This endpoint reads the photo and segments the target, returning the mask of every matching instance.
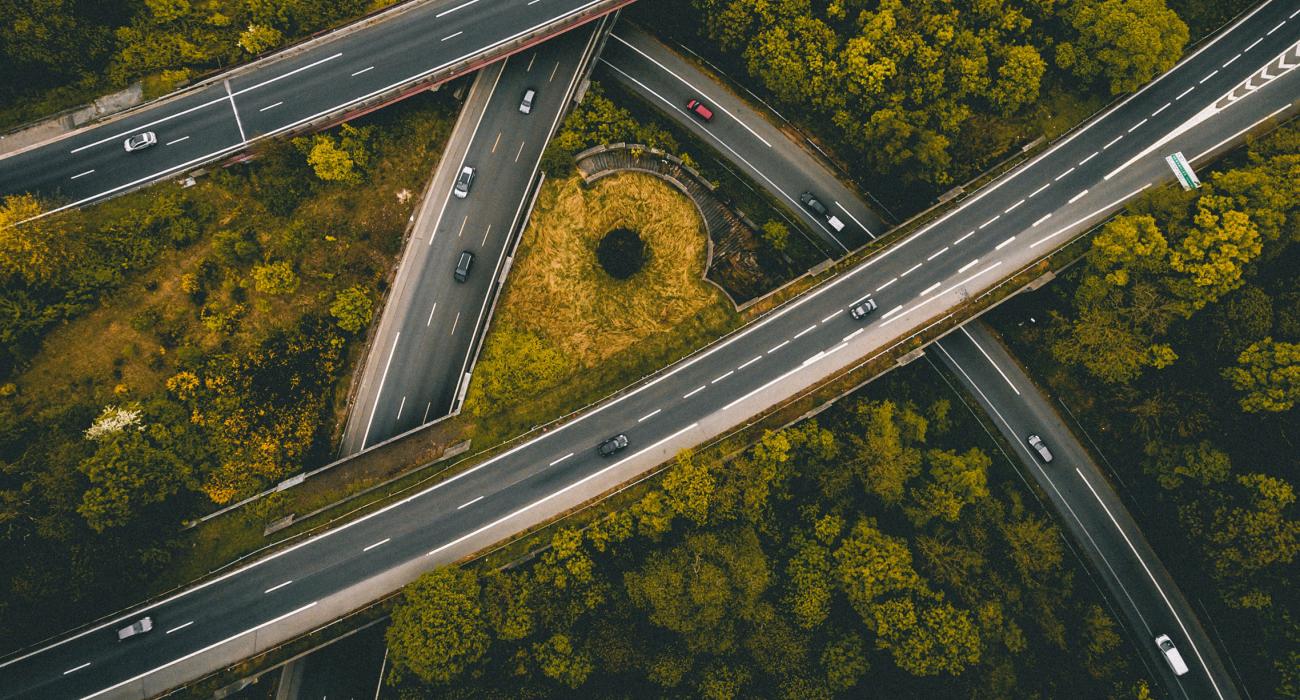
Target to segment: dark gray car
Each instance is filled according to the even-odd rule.
[[[598,447],[598,453],[603,457],[609,457],[621,451],[627,447],[629,443],[627,436],[624,434],[619,434],[602,442]]]
[[[463,251],[460,255],[455,269],[454,276],[455,280],[462,283],[466,281],[474,259],[474,255],[469,251]]]

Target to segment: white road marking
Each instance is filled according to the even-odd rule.
[[[499,132],[495,140],[490,152],[495,153],[500,142],[503,134],[503,132]]]
[[[548,466],[554,466],[568,459],[575,454],[571,452],[551,462]]]
[[[734,374],[735,370],[730,370],[712,380],[711,380],[710,384],[715,384],[721,381]]]
[[[435,17],[440,18],[453,13],[471,5],[475,4],[480,0],[468,0],[468,1],[444,11],[436,14]]]
[[[530,59],[528,65],[525,70],[525,72],[531,72],[531,69],[535,63],[537,56],[537,51],[535,51],[530,55]],[[531,1],[529,4],[533,4]]]
[[[444,42],[462,35],[464,32],[462,31],[458,31],[441,39],[440,42]]]
[[[1033,191],[1029,196],[1030,199],[1041,193],[1050,187],[1051,183],[1046,183],[1041,186]]]
[[[926,257],[926,262],[931,261],[948,251],[950,247],[946,246]]]
[[[1021,199],[1004,210],[1004,214],[1010,213],[1012,211],[1023,204],[1027,199]]]
[[[463,509],[483,499],[485,496],[481,495],[464,503],[457,507],[457,510]]]
[[[467,214],[463,219],[462,224],[458,231],[458,238],[463,237],[463,232],[467,224],[468,216]],[[433,237],[431,235],[431,243]]]
[[[428,415],[431,409],[431,402],[426,403],[426,410],[424,413],[422,420],[422,425],[428,422]]]
[[[489,224],[486,229],[484,237],[480,246],[485,248],[492,229],[492,224]]]
[[[1222,65],[1224,69],[1243,55],[1240,53],[1231,58]]]
[[[1195,85],[1189,87],[1183,91],[1175,97],[1175,101],[1181,100],[1184,97],[1195,89]]]
[[[1126,195],[1086,215],[1031,244],[1030,249],[1034,248],[1095,216],[1104,213],[1135,196],[1150,186],[1150,182]]]
[[[1144,119],[1135,124],[1128,129],[1126,133],[1131,133],[1142,126],[1150,120],[1144,117]]]
[[[649,419],[656,415],[662,411],[661,407],[639,418],[637,422],[639,423]]]
[[[170,146],[187,140],[191,137],[187,135],[183,137],[166,142],[165,145]]]
[[[280,101],[259,109],[259,112],[264,112],[274,108],[282,105],[284,101]]]
[[[450,332],[450,335],[454,335],[455,331],[456,330],[461,313],[458,312],[454,320],[453,325]]]
[[[1016,386],[978,342],[970,333],[964,325],[960,328],[971,342],[998,372],[1018,396],[1021,394]]]
[[[793,339],[797,339],[811,332],[816,329],[816,324],[814,324],[797,333],[797,334],[793,336]]]
[[[743,363],[737,367],[737,370],[742,370],[751,365],[761,360],[763,355],[759,355]]]
[[[1031,228],[1040,225],[1053,215],[1049,213],[1044,215],[1035,221],[1031,226]]]
[[[525,146],[526,142],[521,142],[518,150],[514,160],[517,163],[522,154],[522,152]]]
[[[1151,117],[1155,117],[1166,109],[1171,106],[1172,102],[1168,102],[1150,114]]]
[[[1279,23],[1265,34],[1265,36],[1269,36],[1286,24],[1286,20]]]
[[[437,303],[435,302],[432,306],[428,319],[426,323],[426,327],[429,327],[436,310]]]
[[[706,385],[702,385],[688,392],[681,397],[684,399],[686,399],[702,391],[706,388]]]
[[[882,316],[882,319],[887,319],[892,316],[901,311],[903,307],[899,305],[887,312]]]
[[[73,668],[67,670],[63,672],[65,676],[88,667],[91,665],[91,662],[87,662]]]
[[[352,77],[355,77],[370,71],[374,69],[374,66],[369,66],[369,67],[359,70],[351,74]]]
[[[771,354],[777,351],[787,345],[792,341],[786,340],[767,350],[767,354]]]
[[[371,544],[363,548],[363,552],[367,552],[378,547],[383,545],[389,542],[392,538],[387,538]]]
[[[805,367],[823,358],[827,355],[827,351],[822,350],[807,358],[801,363],[800,368]]]
[[[836,312],[831,314],[821,320],[820,323],[825,323],[837,317],[840,312]]]
[[[1094,151],[1094,152],[1080,161],[1079,161],[1078,165],[1081,166],[1085,164],[1096,156],[1098,155],[1099,151]]]
[[[1202,78],[1198,81],[1198,85],[1202,84],[1210,79],[1216,75],[1220,70],[1216,69]]]
[[[1262,41],[1263,37],[1258,38],[1244,49],[1243,53],[1250,51],[1252,49]]]
[[[187,622],[173,628],[166,630],[165,634],[168,635],[183,629],[195,623],[192,620]]]
[[[923,263],[918,263],[911,267],[907,270],[900,274],[900,278],[906,276],[912,272],[922,267]]]
[[[932,285],[928,287],[920,293],[920,296],[925,296],[929,294],[940,287],[942,283],[941,282],[937,282]]]
[[[1075,170],[1075,167],[1071,167],[1054,178],[1054,181],[1058,181],[1071,173]]]
[[[364,450],[378,405],[380,396],[382,392],[388,371],[400,337],[400,331],[395,334],[392,348],[390,350],[390,355],[386,362],[372,408],[372,412],[367,424],[365,433],[363,435],[361,449]]]
[[[70,177],[69,179],[74,180],[85,176],[94,173],[95,169],[89,170]]]
[[[246,134],[242,126],[242,121],[239,115],[233,93],[230,86],[229,80],[223,81],[232,110],[240,133],[241,141],[241,145],[247,142]]]
[[[865,231],[866,231],[871,238],[875,239],[876,237],[865,224],[864,224],[855,217],[841,204],[837,200],[833,203],[840,208],[845,214],[847,216]]]
[[[932,302],[942,298],[946,292],[961,288],[969,282],[991,271],[1002,264],[1002,261],[997,261],[979,271],[974,274],[951,286],[946,290],[938,295],[932,296],[912,306],[911,310],[915,311]],[[889,320],[884,321],[882,325],[888,325],[904,317],[900,315]]]
[[[976,230],[971,230],[954,241],[952,245],[957,245],[975,234]]]
[[[846,343],[855,337],[864,332],[864,329],[860,328],[847,335],[842,339],[842,343]]]
[[[1103,146],[1103,150],[1107,149],[1114,145],[1123,139],[1124,135],[1119,135],[1113,139]]]
[[[403,396],[400,402],[398,411],[395,420],[400,420],[403,412],[406,399],[406,396]]]
[[[556,75],[560,66],[559,60],[557,61],[547,81],[552,83]]]
[[[979,263],[979,258],[972,260],[958,269],[958,274],[963,273],[968,269]]]
[[[900,278],[894,277],[889,280],[878,287],[877,286],[876,292],[878,293],[894,283]]]
[[[1012,236],[995,246],[995,250],[1000,250],[1004,247],[1008,245],[1015,240],[1016,236]]]
[[[292,580],[287,580],[270,588],[265,590],[263,594],[268,594],[274,591],[289,585],[294,581]]]
[[[977,228],[980,230],[990,225],[1000,218],[1001,215],[996,215],[987,221],[983,223]]]
[[[1079,200],[1087,194],[1089,190],[1085,189],[1072,197],[1068,200],[1067,204],[1072,204]]]

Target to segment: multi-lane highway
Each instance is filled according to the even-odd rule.
[[[1021,472],[1036,482],[1060,514],[1063,523],[1106,584],[1147,660],[1146,666],[1176,698],[1235,698],[1240,696],[1219,655],[1186,599],[1150,546],[1101,471],[1052,406],[982,323],[968,323],[935,344],[932,353],[948,365],[976,398],[1006,440],[1015,447],[1015,458],[1022,463]],[[1154,638],[1168,633],[1193,672],[1175,677],[1155,646]],[[1040,436],[1054,457],[1051,463],[1044,463],[1025,441],[1031,433]]]
[[[801,227],[815,233],[823,242],[823,247],[837,257],[884,233],[887,225],[866,204],[860,195],[842,182],[823,162],[713,77],[695,67],[657,39],[634,25],[619,23],[601,57],[603,73],[610,75],[672,118],[718,152],[797,215]],[[803,192],[812,192],[845,226],[842,231],[835,231],[824,218],[809,211],[798,199]],[[707,124],[685,109],[690,99],[702,100],[715,115]]]
[[[448,414],[460,388],[506,260],[530,199],[541,156],[596,48],[603,19],[486,68],[478,75],[416,220],[392,292],[386,304],[350,412],[341,453],[350,454]],[[463,166],[476,168],[476,180],[467,198],[452,196],[453,182]],[[453,271],[463,250],[476,256],[465,283],[454,281]],[[521,98],[529,88],[537,91],[531,113],[520,113]]]
[[[454,77],[489,59],[521,49],[529,43],[624,4],[617,0],[437,0],[412,3],[354,29],[341,31],[232,72],[169,99],[147,105],[97,126],[80,130],[58,140],[0,158],[0,196],[32,191],[68,207],[107,197],[246,149],[250,141],[299,128],[375,98],[398,94],[404,86]],[[125,137],[145,131],[156,132],[157,146],[129,154],[122,148]]]
[[[1294,110],[1300,75],[1278,62],[1296,50],[1300,31],[1293,2],[1269,0],[1152,84],[920,230],[616,398],[429,489],[188,590],[0,663],[0,691],[7,697],[141,697],[225,665],[330,620],[405,583],[432,566],[457,559],[558,514],[658,465],[677,452],[732,429],[770,406],[871,357],[1081,233],[1154,184],[1172,179],[1161,154],[1178,149],[1193,160],[1241,139],[1248,127]],[[118,644],[114,628],[144,614],[153,616],[155,632]],[[594,453],[599,440],[625,432],[632,443],[625,452],[604,460]],[[879,311],[860,322],[849,318],[845,307],[869,294],[879,301]],[[1220,100],[1246,83],[1254,87],[1229,104]]]

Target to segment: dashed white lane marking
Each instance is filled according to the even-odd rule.
[[[259,112],[264,112],[282,105],[284,101],[280,101],[259,109]]]
[[[926,262],[931,261],[948,251],[950,247],[946,246],[931,254],[931,255],[926,258]]]
[[[93,173],[96,170],[93,169],[86,171],[70,177],[69,179],[74,180],[85,176]]]
[[[1293,19],[1298,15],[1300,15],[1300,9],[1295,10],[1291,15],[1289,15],[1288,19]]]
[[[1068,200],[1067,204],[1072,204],[1079,200],[1087,194],[1089,190],[1085,189],[1072,197]]]
[[[964,272],[978,263],[980,259],[973,259],[968,263],[959,268],[958,271],[959,274]]]
[[[639,418],[637,422],[639,423],[649,419],[656,415],[662,411],[661,407]]]
[[[391,538],[387,538],[371,544],[363,548],[363,552],[368,552],[391,541]]]
[[[1075,167],[1071,167],[1054,178],[1054,181],[1058,181],[1071,173],[1075,170]]]
[[[187,135],[183,137],[166,142],[165,145],[170,146],[187,140],[191,137]]]
[[[499,132],[495,140],[490,152],[495,153],[500,142],[503,134],[503,132]]]
[[[407,397],[403,396],[399,404],[399,409],[396,416],[395,420],[400,421],[404,408],[405,402]]]
[[[1198,81],[1198,84],[1202,84],[1210,79],[1216,75],[1220,71],[1217,69],[1206,75]]]
[[[911,311],[915,311],[939,299],[943,298],[943,294],[950,291],[963,288],[966,284],[979,277],[988,273],[1002,264],[1002,261],[996,261],[990,265],[952,285],[946,290],[938,295],[931,296],[915,304],[911,307]],[[900,315],[888,320],[882,320],[882,325],[890,325],[903,317]]]
[[[995,246],[995,250],[1000,250],[1011,243],[1015,240],[1016,236],[1012,236]]]
[[[965,240],[975,234],[976,230],[971,230],[954,241],[952,245],[957,245]]]
[[[469,506],[483,499],[485,497],[481,495],[464,503],[457,507],[457,510],[459,510]]]
[[[702,391],[706,388],[706,385],[702,385],[698,387],[683,395],[681,398],[686,399]]]
[[[1096,156],[1098,155],[1099,151],[1094,151],[1094,152],[1080,161],[1077,165],[1081,166],[1085,164]]]
[[[374,69],[374,65],[366,68],[359,70],[351,74],[352,77],[355,77],[365,73]]]
[[[551,462],[548,466],[554,466],[568,459],[575,454],[571,452]]]
[[[437,302],[435,302],[432,306],[428,319],[426,323],[426,327],[430,327],[432,319],[436,311]]]
[[[514,161],[517,163],[522,154],[522,152],[527,142],[521,142]]]
[[[999,219],[1001,215],[997,215],[976,227],[981,230],[986,227],[990,225]]]
[[[547,81],[552,83],[556,75],[560,66],[560,62],[557,61]]]
[[[816,326],[815,324],[806,328],[793,336],[793,339],[797,339],[815,330]]]
[[[1167,102],[1162,106],[1153,112],[1152,112],[1150,116],[1155,117],[1166,109],[1171,106],[1172,102]]]
[[[195,623],[192,620],[182,624],[173,628],[166,630],[165,634],[169,634],[168,635],[183,629]]]
[[[1175,97],[1175,101],[1180,100],[1194,90],[1196,86],[1192,85],[1194,86],[1189,87],[1183,91]]]
[[[860,328],[847,335],[842,339],[842,343],[846,343],[861,333],[865,330]]]
[[[481,244],[482,247],[486,247],[486,244],[491,232],[492,228],[492,224],[489,224],[485,230],[485,234],[483,240]]]
[[[444,42],[457,37],[463,34],[463,31],[458,31],[441,39],[440,41]]]
[[[1033,191],[1029,196],[1030,199],[1041,193],[1045,190],[1049,188],[1051,183],[1046,183],[1041,186]]]
[[[288,580],[265,590],[263,594],[268,594],[274,591],[289,585],[294,581]]]
[[[773,347],[768,350],[766,354],[771,354],[779,350],[790,343],[790,340],[785,340]]]
[[[1021,199],[1004,210],[1004,214],[1010,213],[1012,211],[1023,204],[1027,199]]]
[[[710,384],[715,384],[721,381],[734,374],[735,370],[730,370],[712,380],[711,380]]]
[[[1111,141],[1104,145],[1102,150],[1108,149],[1124,138],[1122,134],[1111,140]]]
[[[1262,41],[1263,37],[1258,38],[1244,49],[1243,53],[1250,51],[1252,49]]]
[[[1152,183],[1147,183],[1121,198],[1114,201],[1078,219],[1073,223],[1067,225],[1048,235],[1041,238],[1030,245],[1031,249],[1036,247],[1049,240],[1065,232],[1071,228],[1093,217],[1106,212],[1140,193],[1149,187]]]
[[[1269,36],[1286,24],[1286,20],[1279,23],[1265,34],[1265,36]]]
[[[820,323],[825,323],[837,317],[840,312],[836,312],[831,314],[821,320]]]
[[[466,7],[476,4],[479,0],[469,0],[459,5],[436,14],[435,17],[440,18],[458,11]]]
[[[63,672],[63,675],[67,675],[83,669],[89,667],[91,664],[91,662],[87,662],[83,664],[73,668],[67,670]]]
[[[878,287],[877,286],[876,292],[878,293],[894,283],[899,279],[895,277],[889,280]]]
[[[1044,215],[1035,221],[1031,226],[1031,228],[1040,225],[1053,215],[1049,213]]]
[[[428,415],[431,409],[431,401],[426,404],[426,409],[423,416],[422,420],[421,425],[428,423]]]
[[[937,289],[941,286],[941,282],[937,282],[932,285],[924,290],[920,294],[921,296],[925,296]]]
[[[763,355],[759,355],[743,363],[737,367],[737,370],[742,370],[751,365],[761,360]]]
[[[916,270],[920,268],[924,263],[918,263],[899,275],[900,277],[904,277]]]
[[[450,335],[454,335],[461,314],[458,312],[454,320],[452,328],[451,327]]]
[[[1231,58],[1222,65],[1223,68],[1225,68],[1238,59],[1242,54],[1239,53]]]
[[[887,312],[882,316],[882,319],[886,319],[901,311],[903,307],[899,305]]]

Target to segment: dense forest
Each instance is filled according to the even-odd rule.
[[[1040,324],[1006,325],[1017,349],[1063,397],[1069,397],[1090,432],[1102,437],[1102,454],[1128,486],[1145,533],[1155,542],[1182,587],[1211,606],[1211,620],[1229,641],[1226,649],[1256,696],[1300,698],[1300,561],[1300,514],[1295,493],[1300,462],[1300,224],[1300,125],[1292,122],[1216,166],[1196,193],[1168,186],[1135,203],[1095,235],[1086,258],[1047,292],[1013,302],[1000,314],[1007,320],[1036,316]]]
[[[1147,690],[1123,635],[1049,516],[985,437],[971,413],[945,396],[945,386],[925,363],[916,363],[814,418],[766,435],[731,460],[685,453],[629,506],[606,513],[583,527],[560,528],[535,558],[497,571],[480,566],[444,568],[426,575],[406,590],[388,632],[392,681],[404,697],[679,697],[733,698],[922,697],[1144,697]]]

